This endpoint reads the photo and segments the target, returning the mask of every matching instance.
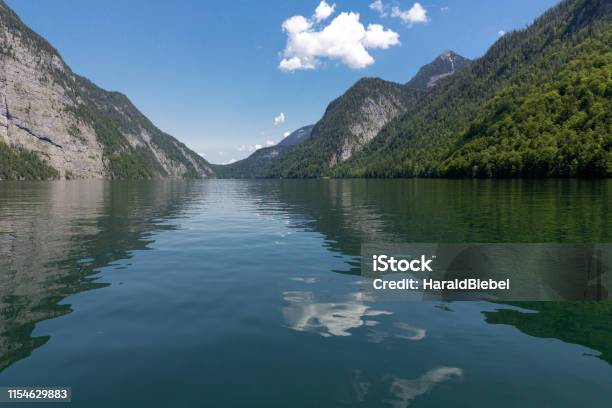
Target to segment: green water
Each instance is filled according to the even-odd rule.
[[[250,181],[213,180],[203,181],[0,183],[0,386],[71,386],[74,407],[139,407],[250,406],[275,407],[377,406],[563,407],[612,405],[612,303],[527,303],[507,305],[482,302],[373,302],[359,292],[361,242],[612,242],[612,181],[573,180],[523,181],[374,180]]]

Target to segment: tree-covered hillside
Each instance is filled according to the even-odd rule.
[[[483,110],[462,135],[457,149],[440,167],[441,174],[460,177],[575,176],[606,176],[612,173],[612,63],[612,30],[585,41],[577,48],[576,53],[560,72],[540,83],[508,86],[486,104]]]
[[[280,145],[262,148],[255,151],[248,157],[242,160],[230,164],[222,165],[212,165],[213,170],[217,178],[235,178],[239,179],[258,178],[266,178],[270,173],[270,169],[273,163],[289,151],[290,151],[296,146],[290,145],[286,146]]]
[[[103,145],[107,163],[107,168],[112,178],[131,179],[175,176],[170,170],[182,167],[180,177],[195,178],[212,175],[210,164],[204,159],[175,138],[159,129],[130,102],[129,98],[118,92],[110,92],[100,88],[86,78],[75,75],[76,87],[70,88],[71,83],[66,83],[67,88],[73,90],[72,99],[81,102],[68,109],[79,121],[89,124],[94,128],[98,141]],[[165,160],[158,159],[159,151],[163,154]],[[130,138],[139,138],[130,143]],[[145,140],[138,140],[142,134]]]
[[[0,180],[43,180],[57,178],[58,172],[42,160],[35,154],[25,149],[17,147],[11,147],[0,140]]]
[[[554,176],[612,176],[610,116],[612,109],[611,79],[612,61],[612,3],[608,0],[567,0],[546,13],[525,30],[507,34],[494,44],[484,57],[474,62],[465,70],[441,81],[420,103],[386,126],[374,140],[359,153],[328,173],[335,176],[362,177],[460,176],[465,177]]]

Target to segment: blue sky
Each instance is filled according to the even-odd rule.
[[[416,71],[447,48],[469,58],[481,57],[502,32],[522,28],[559,1],[555,0],[515,0],[511,1],[467,0],[410,1],[372,0],[349,1],[345,0],[330,1],[317,10],[321,0],[210,1],[194,0],[159,1],[155,0],[56,0],[52,1],[6,0],[24,22],[54,45],[74,71],[87,77],[104,88],[125,93],[158,127],[180,139],[213,163],[222,163],[246,157],[255,146],[279,141],[284,133],[315,122],[320,118],[327,104],[363,76],[374,76],[405,83]],[[275,121],[283,112],[284,120]]]

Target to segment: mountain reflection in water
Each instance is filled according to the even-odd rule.
[[[76,390],[72,406],[143,405],[151,406],[196,405],[204,385],[211,406],[274,405],[274,401],[292,401],[293,406],[331,405],[340,406],[420,405],[441,407],[462,399],[473,401],[473,406],[512,406],[520,395],[505,394],[499,383],[529,393],[534,401],[556,405],[600,405],[611,400],[612,391],[603,385],[612,373],[611,302],[586,303],[378,302],[359,292],[361,243],[366,242],[611,242],[612,181],[560,180],[250,180],[0,183],[0,384],[70,384]],[[182,394],[169,396],[167,386],[181,386]],[[100,389],[118,390],[112,395],[100,393]]]
[[[0,190],[0,294],[0,371],[16,360],[29,356],[33,349],[43,345],[49,340],[48,336],[31,337],[36,322],[60,316],[71,312],[71,305],[62,303],[63,299],[75,293],[105,287],[107,283],[97,281],[96,271],[122,259],[129,259],[132,251],[147,250],[154,232],[173,229],[169,223],[190,200],[186,195],[195,187],[180,182],[156,183],[139,183],[91,181],[81,182],[0,183]]]

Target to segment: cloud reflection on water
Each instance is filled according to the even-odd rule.
[[[316,302],[313,292],[290,291],[283,293],[283,299],[290,304],[282,309],[289,328],[298,331],[316,332],[325,337],[336,336],[351,336],[349,330],[364,326],[373,326],[379,323],[374,317],[393,314],[392,312],[374,309],[364,303],[361,293],[349,294],[346,301],[335,303]]]
[[[388,401],[391,405],[404,408],[410,405],[411,401],[422,395],[427,393],[439,383],[455,378],[459,379],[463,377],[463,369],[455,367],[438,367],[427,372],[423,375],[415,379],[410,379],[394,378],[391,384],[390,391],[394,398]]]

